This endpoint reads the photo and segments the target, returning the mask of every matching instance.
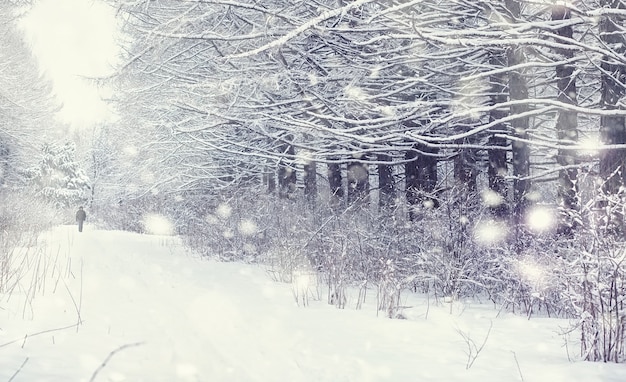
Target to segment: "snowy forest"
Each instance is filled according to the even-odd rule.
[[[580,339],[579,357],[587,361],[626,362],[626,43],[626,2],[619,0],[352,0],[184,0],[106,0],[118,13],[122,56],[113,76],[93,80],[114,90],[107,101],[115,111],[115,120],[78,133],[63,128],[54,117],[60,106],[16,26],[14,13],[30,5],[28,1],[0,2],[0,113],[0,294],[17,274],[9,267],[11,250],[50,226],[73,223],[73,210],[84,204],[90,223],[105,229],[179,235],[187,246],[211,259],[265,264],[276,281],[291,282],[296,274],[315,273],[325,287],[324,300],[338,308],[359,309],[366,294],[376,294],[378,312],[393,319],[402,319],[404,292],[426,293],[436,301],[472,298],[490,302],[494,307],[528,317],[568,317]],[[358,289],[359,301],[348,304],[346,290]],[[306,296],[294,295],[299,304],[307,305]],[[159,219],[156,232],[149,219]]]

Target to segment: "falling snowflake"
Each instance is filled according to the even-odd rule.
[[[554,211],[547,207],[541,206],[537,206],[528,211],[526,218],[526,222],[530,230],[539,233],[550,231],[554,228],[556,221]]]
[[[498,193],[497,192],[490,189],[486,189],[481,193],[483,203],[488,207],[497,207],[503,204],[504,200],[503,196]]]
[[[522,280],[526,282],[534,290],[530,294],[536,298],[542,298],[542,293],[540,292],[546,288],[548,281],[548,273],[543,265],[533,258],[529,256],[525,256],[525,257],[515,262],[514,268]]]
[[[174,225],[165,217],[161,215],[157,214],[146,214],[143,218],[143,222],[146,232],[150,234],[157,235],[174,235]]]
[[[488,221],[481,222],[475,227],[474,232],[474,237],[477,242],[484,245],[492,245],[496,244],[505,240],[508,234],[508,229],[506,225],[502,222],[494,220],[486,220]]]
[[[231,207],[227,204],[222,203],[218,206],[216,210],[216,214],[220,217],[224,219],[228,219],[231,216],[232,212],[232,207]]]
[[[367,99],[367,95],[364,90],[356,86],[352,85],[349,85],[344,88],[344,93],[347,98],[350,99],[357,101],[364,101]]]
[[[245,236],[252,236],[256,234],[258,230],[258,228],[255,222],[246,218],[239,223],[239,227],[238,228],[240,233]]]
[[[578,151],[579,154],[583,156],[597,156],[600,151],[602,146],[603,146],[603,142],[597,137],[588,137],[580,140],[579,145],[580,149]]]

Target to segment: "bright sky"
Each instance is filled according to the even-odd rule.
[[[115,62],[117,52],[116,35],[115,10],[98,0],[38,0],[23,21],[27,40],[32,45],[33,51],[38,58],[42,69],[53,82],[54,89],[64,106],[59,116],[63,120],[70,123],[75,127],[85,127],[109,118],[110,114],[100,96],[106,96],[106,89],[98,90],[88,78],[106,76],[112,73],[112,67]]]

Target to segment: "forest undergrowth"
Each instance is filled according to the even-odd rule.
[[[60,263],[58,254],[54,256],[49,256],[50,249],[39,239],[42,233],[53,226],[59,220],[60,212],[38,198],[30,196],[26,193],[17,194],[13,193],[0,194],[0,300],[7,300],[13,298],[22,298],[23,318],[32,317],[31,304],[36,295],[45,293],[48,282],[56,283],[63,272],[64,264]]]
[[[497,220],[488,206],[475,199],[459,200],[459,195],[449,192],[436,209],[426,205],[415,210],[410,221],[404,207],[381,209],[369,203],[356,203],[350,206],[320,201],[315,205],[298,200],[276,198],[268,194],[238,195],[210,204],[144,206],[133,210],[159,210],[173,222],[187,246],[204,256],[226,261],[238,261],[261,264],[274,280],[292,284],[295,303],[306,307],[311,300],[323,300],[339,308],[362,309],[367,297],[376,296],[377,313],[392,318],[404,318],[404,298],[409,293],[422,294],[435,303],[475,300],[493,304],[494,309],[526,316],[566,318],[572,322],[567,336],[579,336],[581,358],[585,360],[625,362],[626,314],[624,310],[626,243],[620,239],[619,227],[622,199],[605,200],[601,211],[595,207],[599,203],[587,203],[575,220],[579,226],[566,236],[554,230],[537,233],[512,229],[510,224]],[[1,213],[0,291],[6,295],[19,285],[30,296],[42,287],[38,282],[43,275],[60,264],[42,264],[37,236],[55,220],[40,217],[44,207],[33,204],[22,211]],[[134,220],[133,228],[114,226],[108,228],[134,230],[142,220],[137,216],[125,216],[121,221]]]
[[[492,303],[495,309],[532,317],[555,317],[571,319],[570,333],[580,335],[580,355],[584,360],[622,362],[626,360],[624,345],[626,324],[624,301],[626,294],[626,245],[613,230],[596,208],[585,208],[577,218],[580,226],[569,235],[561,235],[555,230],[539,233],[509,229],[510,224],[495,221],[489,208],[476,204],[444,201],[439,208],[420,207],[413,222],[401,208],[383,210],[365,203],[340,207],[330,203],[314,205],[258,195],[254,198],[231,198],[215,205],[200,214],[190,212],[183,236],[190,247],[204,255],[226,261],[242,261],[262,264],[274,280],[293,284],[295,302],[306,307],[310,299],[322,299],[339,308],[361,308],[366,296],[375,293],[378,312],[392,318],[403,318],[403,293],[419,293],[438,303],[469,299]],[[616,209],[624,203],[617,201],[605,207]]]

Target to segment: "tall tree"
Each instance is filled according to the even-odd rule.
[[[528,100],[528,89],[524,66],[526,62],[524,45],[511,45],[506,52],[507,64],[510,68],[508,86],[510,103],[510,115],[515,118],[511,121],[512,134],[516,137],[512,143],[512,167],[514,180],[513,185],[513,219],[517,228],[523,223],[528,201],[528,194],[530,190],[530,151],[527,141],[529,137],[528,133],[529,127],[529,118],[525,113],[529,111],[529,104],[524,102]],[[512,23],[522,17],[521,2],[517,0],[505,0],[506,7],[510,14]]]
[[[370,189],[369,184],[369,169],[367,163],[353,160],[347,163],[347,174],[346,178],[347,182],[347,202],[350,204],[367,204],[369,197],[369,193]]]
[[[0,3],[0,45],[4,48],[0,49],[0,178],[1,192],[15,185],[21,171],[34,164],[40,145],[48,137],[58,135],[65,128],[54,118],[60,104],[54,97],[50,81],[43,76],[36,59],[25,42],[23,32],[19,27],[18,11],[24,13],[24,6],[28,7],[28,1],[12,1]]]
[[[344,194],[343,180],[341,168],[341,163],[328,163],[328,179],[330,190],[331,205],[340,205],[341,201],[343,200]]]
[[[561,167],[559,171],[558,192],[559,204],[563,211],[563,216],[560,223],[559,231],[570,236],[576,223],[573,214],[579,209],[577,180],[578,172],[576,154],[573,150],[560,149],[556,160]],[[577,105],[577,98],[576,77],[574,73],[575,67],[571,60],[575,56],[572,50],[559,48],[556,52],[563,57],[562,62],[555,67],[556,80],[558,93],[557,100],[567,105]],[[556,123],[557,138],[566,144],[575,144],[578,140],[577,115],[575,111],[567,109],[560,109]],[[554,5],[552,9],[552,21],[565,23],[555,31],[559,42],[571,41],[573,37],[573,26],[567,22],[571,19],[571,11],[566,5]]]
[[[600,38],[604,45],[605,51],[600,64],[601,74],[601,87],[600,106],[605,110],[624,110],[623,98],[626,94],[626,63],[624,57],[626,50],[626,42],[623,31],[623,17],[618,14],[608,13],[602,16],[599,24],[600,32]],[[609,212],[608,221],[611,229],[622,233],[626,232],[626,225],[621,208],[616,208],[615,201],[613,196],[623,192],[626,181],[626,149],[621,148],[602,151],[600,162],[600,174],[604,181],[603,189],[608,195],[606,205]],[[617,114],[604,114],[600,121],[600,131],[603,142],[608,145],[621,145],[626,144],[626,124],[624,115]],[[626,8],[620,0],[603,0],[602,5],[607,9],[616,10]]]
[[[314,206],[317,198],[317,164],[314,160],[305,159],[306,162],[303,165],[303,172],[304,194],[305,198],[310,206]]]
[[[29,176],[38,192],[43,198],[57,208],[68,208],[79,204],[83,204],[88,200],[89,196],[88,191],[90,187],[89,179],[84,171],[77,162],[75,156],[76,149],[74,144],[69,142],[62,145],[54,144],[44,144],[42,148],[42,153],[41,158],[37,166],[28,171]]]
[[[295,165],[295,148],[287,142],[282,145],[282,157],[278,165],[278,176],[279,196],[282,198],[291,198],[295,195],[297,176]],[[287,137],[287,140],[291,140],[291,137]]]
[[[605,45],[606,51],[602,58],[600,66],[601,70],[601,93],[600,106],[605,110],[618,110],[623,109],[622,100],[625,94],[626,74],[623,57],[626,50],[622,21],[620,16],[609,13],[601,17],[600,26],[600,38]],[[626,157],[623,149],[604,151],[600,163],[601,174],[605,180],[605,191],[612,193],[617,193],[620,187],[625,184],[626,174],[624,170],[624,161]],[[605,143],[609,145],[622,144],[626,143],[626,135],[625,118],[621,115],[603,115],[601,119],[601,134]],[[624,7],[620,0],[603,0],[602,5],[609,9],[619,9]]]
[[[500,135],[506,131],[504,123],[500,122],[507,116],[507,112],[503,108],[498,106],[507,102],[506,81],[506,72],[499,70],[505,67],[506,61],[504,51],[497,47],[489,50],[489,65],[497,71],[489,76],[489,82],[491,86],[490,93],[490,105],[493,107],[489,113],[489,123],[493,124],[492,133],[489,137],[488,142],[488,182],[489,186],[488,205],[494,212],[497,217],[504,218],[508,215],[508,190],[506,178],[508,171],[507,155],[508,147],[506,138]]]
[[[396,194],[397,188],[394,176],[391,156],[386,154],[380,154],[377,158],[379,162],[377,166],[378,178],[379,207],[383,210],[392,209],[396,206],[396,200],[397,196]]]
[[[437,149],[420,146],[416,146],[415,150],[407,151],[405,155],[405,188],[406,198],[409,205],[409,216],[410,220],[415,220],[417,216],[416,211],[422,208],[437,208],[439,205],[439,201],[436,196],[436,189],[438,180],[437,165]]]

